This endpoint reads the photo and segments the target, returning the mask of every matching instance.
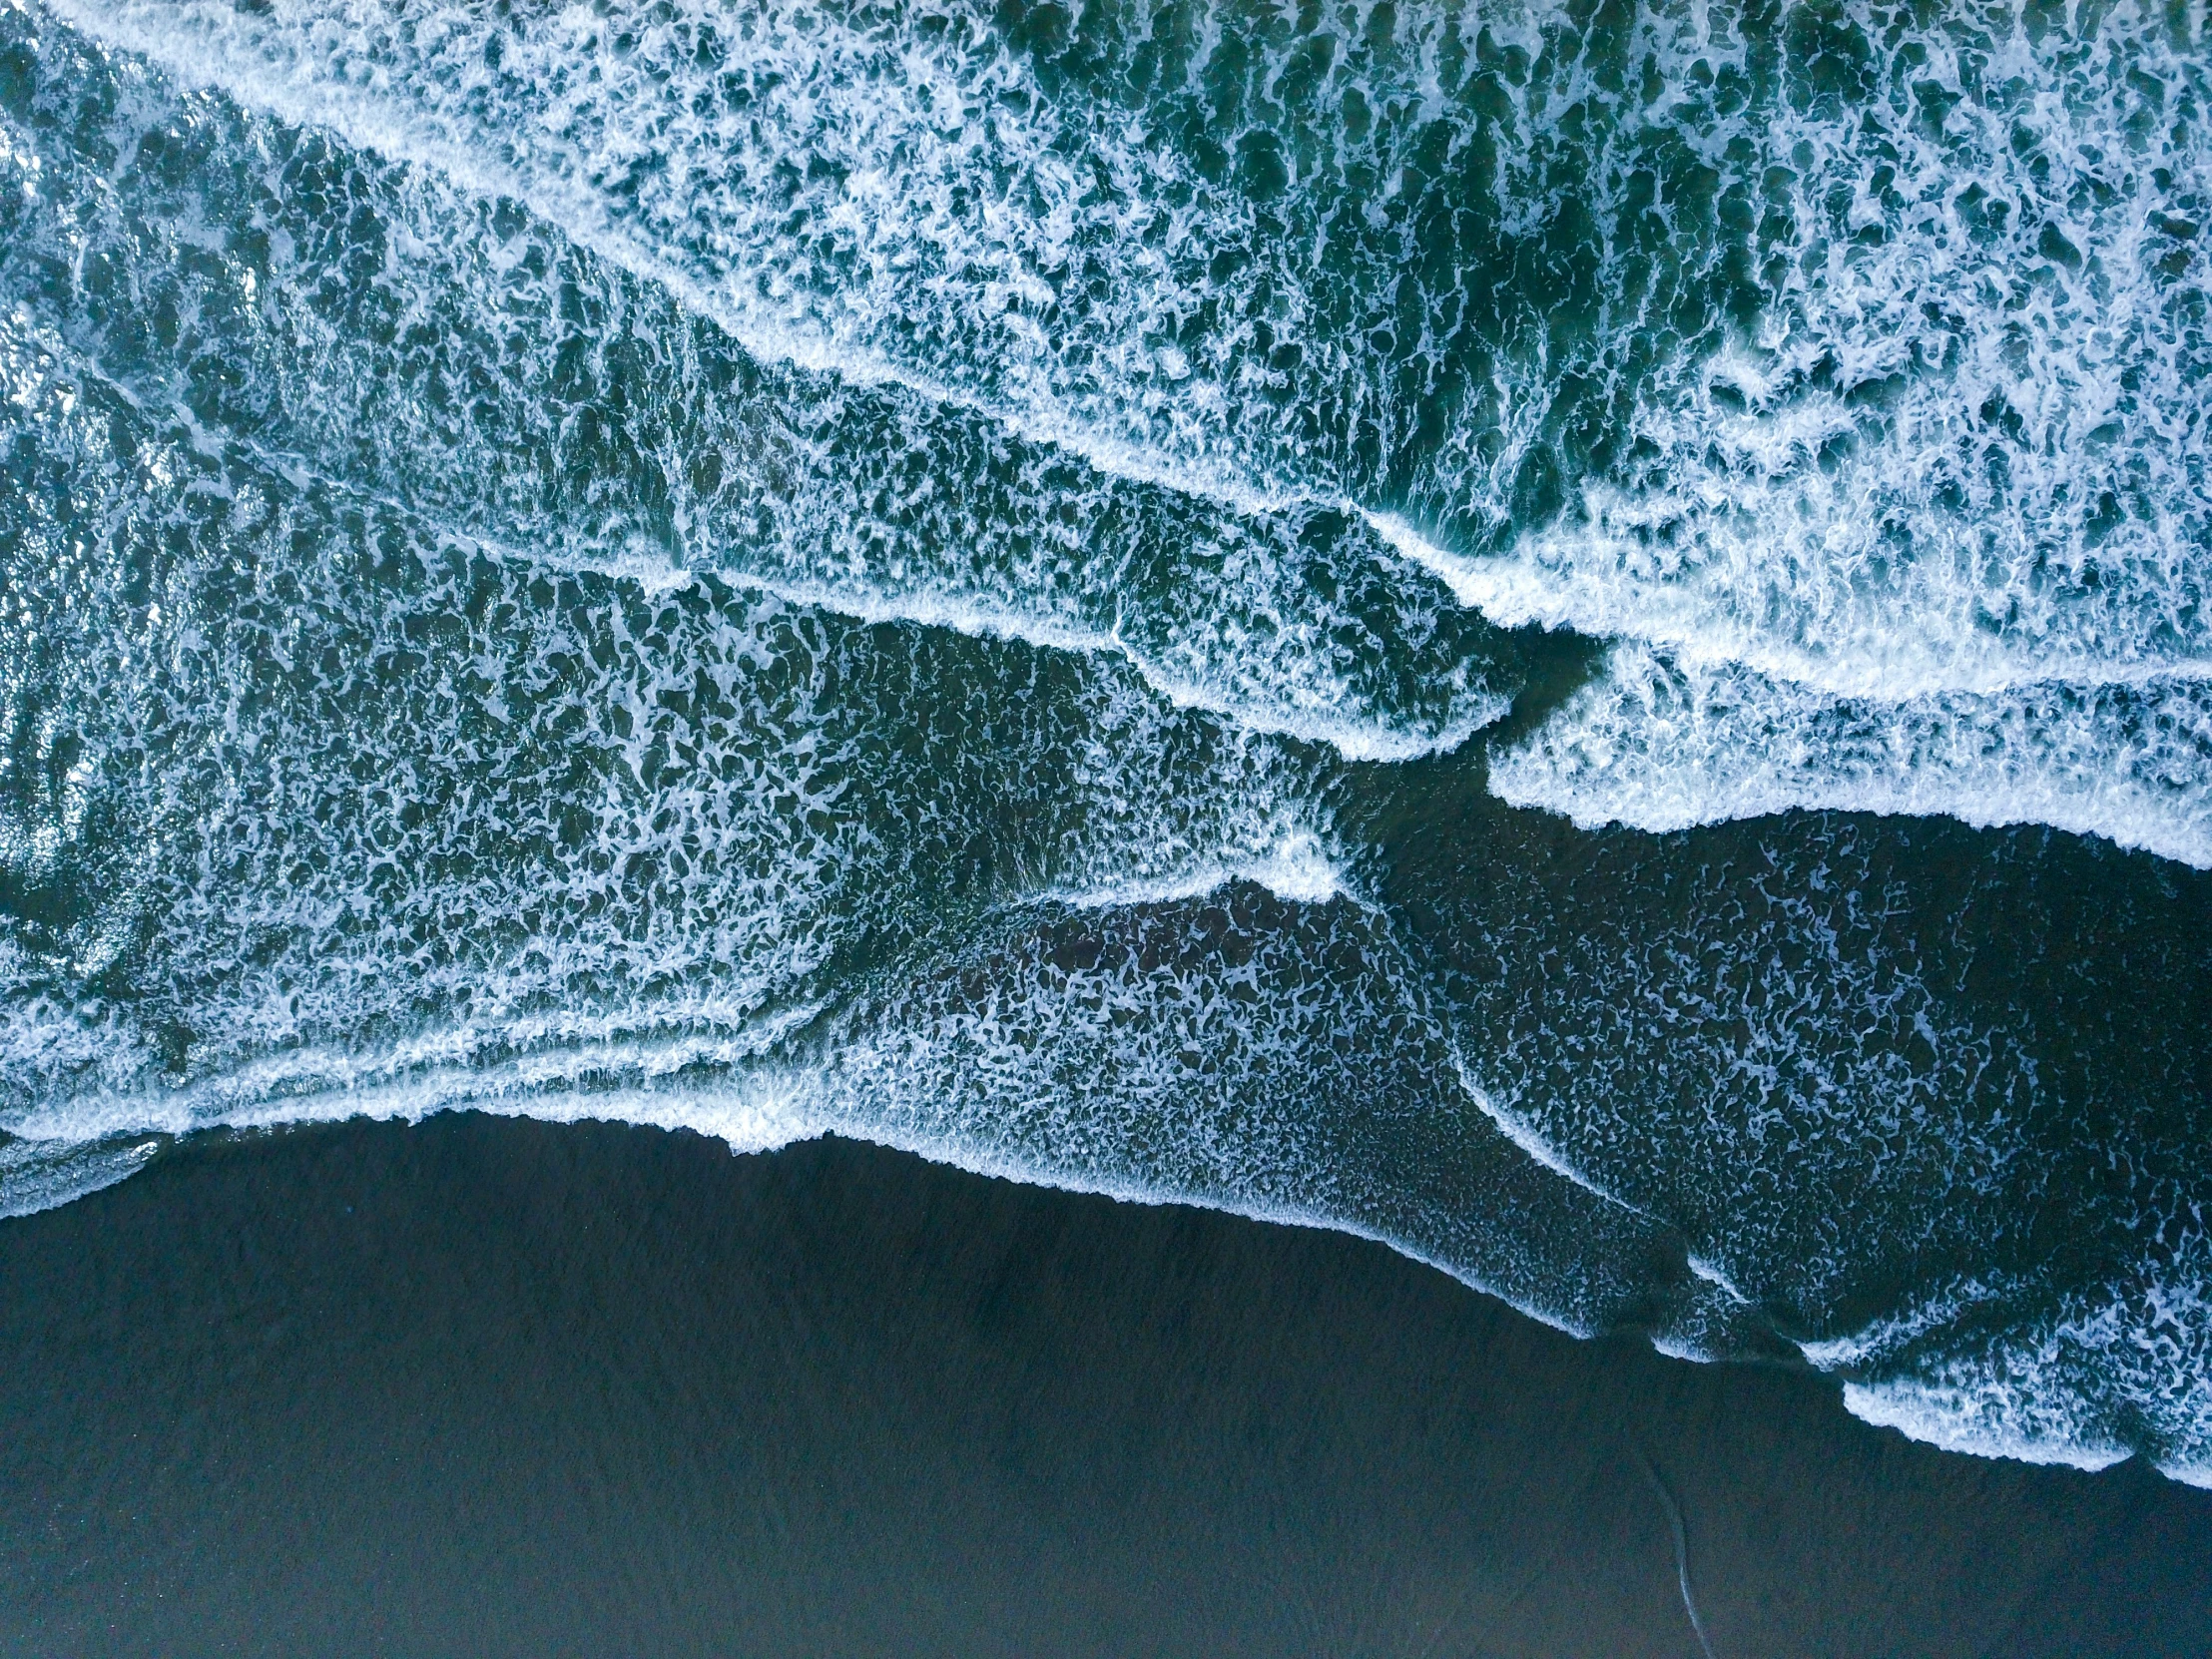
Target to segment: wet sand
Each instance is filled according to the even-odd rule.
[[[2130,1465],[2096,1476],[1946,1455],[1849,1418],[1830,1383],[1784,1370],[1686,1366],[1625,1342],[1575,1343],[1379,1246],[1338,1236],[1014,1186],[831,1140],[747,1159],[691,1136],[450,1116],[416,1128],[364,1124],[190,1145],[123,1185],[0,1230],[0,1648],[18,1654],[1695,1655],[1669,1507],[1713,1655],[2201,1654],[2212,1626],[2212,1498]]]

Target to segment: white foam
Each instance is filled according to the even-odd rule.
[[[1720,1264],[1691,1251],[1687,1259],[1687,1264],[1693,1276],[1718,1289],[1734,1304],[1747,1308],[1753,1306],[1753,1301],[1737,1285]]]
[[[624,414],[635,444],[714,454],[724,484],[698,500],[674,461],[645,482],[671,495],[677,552],[640,543],[602,498],[617,480],[577,480],[586,510],[510,501],[516,454],[541,448],[588,471],[603,459],[567,451],[557,428],[469,429],[475,413],[426,416],[413,400],[386,397],[389,368],[365,343],[330,331],[315,307],[325,271],[275,261],[259,280],[250,267],[189,301],[245,330],[232,349],[265,359],[270,388],[287,404],[285,441],[326,447],[329,459],[268,454],[298,483],[331,475],[415,512],[438,510],[479,541],[529,546],[540,561],[616,572],[658,588],[685,580],[686,563],[869,621],[904,620],[1023,639],[1055,649],[1119,653],[1178,706],[1203,708],[1267,733],[1330,745],[1354,761],[1396,761],[1454,748],[1505,711],[1506,699],[1469,681],[1468,663],[1421,647],[1446,596],[1401,585],[1381,625],[1337,602],[1301,566],[1300,530],[1316,511],[1228,488],[1196,491],[1226,507],[1146,531],[1199,544],[1154,594],[1119,571],[1132,550],[1114,544],[1117,481],[1159,472],[1097,455],[1098,477],[1045,477],[1028,499],[1019,480],[994,521],[974,521],[947,473],[1005,464],[982,433],[962,453],[922,455],[955,436],[942,411],[973,407],[975,398],[920,386],[942,409],[892,397],[877,407],[841,409],[836,391],[792,380],[753,400],[687,392],[681,370],[664,399],[691,423],[665,430],[670,412],[632,398]],[[496,362],[462,360],[451,373],[504,381],[508,410],[550,400],[562,333],[532,340],[530,314],[554,306],[554,286],[516,277],[521,263],[478,205],[422,179],[388,180],[368,193],[395,245],[382,281],[453,340],[500,339]],[[696,353],[678,316],[656,325],[640,296],[591,284],[614,339],[684,364]],[[761,355],[792,362],[731,322],[731,297],[698,291],[684,262],[619,257],[608,256],[737,333]],[[823,435],[866,422],[889,427],[892,452],[836,453]],[[898,450],[927,466],[910,523],[880,509],[878,495],[914,493]],[[841,357],[826,365],[858,386],[919,386]],[[158,265],[161,250],[128,221],[108,234],[122,252]],[[506,177],[476,176],[467,157],[437,152],[437,161],[483,191]],[[1381,553],[1355,534],[1343,556],[1356,564]],[[109,183],[88,176],[77,189],[99,203]],[[180,215],[152,203],[153,235]],[[565,229],[606,252],[571,214]],[[56,224],[57,247],[87,234]],[[1052,441],[1085,452],[1065,430]],[[299,99],[273,106],[297,117]]]
[[[1526,1118],[1501,1106],[1491,1091],[1476,1082],[1463,1057],[1454,1052],[1453,1067],[1461,1091],[1508,1140],[1539,1165],[1583,1190],[1612,1203],[1631,1209],[1563,1155]]]
[[[1174,222],[1174,242],[1254,251],[1251,205],[1218,189],[1116,107],[1058,108],[980,19],[955,5],[928,10],[926,31],[897,24],[857,28],[801,3],[765,8],[720,41],[733,54],[707,77],[743,76],[751,89],[746,119],[701,123],[688,106],[722,96],[702,91],[682,40],[729,20],[703,5],[643,18],[570,8],[527,21],[446,5],[395,29],[383,8],[351,0],[254,14],[208,0],[42,1],[90,38],[145,58],[183,86],[208,89],[400,163],[429,167],[477,196],[518,200],[573,240],[718,323],[753,356],[866,387],[892,386],[988,419],[1019,438],[1078,456],[1105,475],[1205,499],[1253,516],[1365,510],[1339,486],[1281,458],[1282,415],[1252,394],[1270,378],[1236,362],[1198,377],[1180,347],[1145,343],[1225,291],[1210,279],[1177,276],[1141,234],[1142,222]],[[1062,155],[1077,131],[1137,200],[1106,217],[1127,232],[1088,249],[1116,266],[1104,308],[1066,338],[1047,341],[1016,302],[1072,301],[1070,244],[1100,219]],[[804,157],[831,159],[849,199],[807,203],[831,240],[856,244],[839,277],[816,281],[767,181]],[[1283,250],[1274,284],[1302,314],[1303,251]],[[609,193],[607,182],[642,165],[668,171],[650,197]],[[485,70],[488,58],[531,56],[538,79]],[[1072,344],[1088,366],[1073,374],[1055,357]],[[1305,342],[1316,357],[1342,355],[1319,340]]]
[[[948,592],[881,593],[860,582],[793,581],[740,569],[722,573],[737,585],[868,623],[899,622],[947,629],[973,637],[1011,639],[1047,649],[1121,658],[1174,708],[1203,711],[1229,719],[1251,733],[1329,747],[1349,761],[1385,764],[1450,753],[1509,712],[1510,699],[1496,694],[1459,698],[1460,710],[1440,731],[1399,730],[1380,720],[1353,720],[1334,715],[1330,703],[1357,701],[1347,688],[1332,688],[1317,696],[1304,688],[1282,687],[1295,695],[1280,700],[1240,693],[1236,687],[1177,674],[1135,647],[1118,631],[1104,632]]]
[[[215,521],[222,560],[192,558],[159,440],[103,414],[55,451],[63,495],[107,514],[110,539],[57,551],[33,524],[16,557],[51,577],[22,590],[91,630],[90,660],[107,661],[142,620],[118,595],[140,582],[160,593],[160,677],[98,676],[79,689],[71,717],[125,754],[182,756],[178,764],[107,768],[84,786],[124,822],[150,910],[123,883],[102,893],[135,941],[132,1001],[107,1002],[10,939],[0,1040],[0,1130],[53,1147],[364,1114],[408,1117],[458,1104],[544,1115],[619,1116],[769,1145],[817,1120],[695,1086],[696,1075],[746,1071],[817,1018],[823,965],[862,932],[887,959],[991,900],[1164,881],[1216,866],[1321,904],[1340,882],[1320,837],[1291,806],[1299,781],[1266,741],[1181,716],[1110,657],[1056,666],[935,636],[861,629],[780,599],[690,581],[545,597],[547,566],[430,533],[389,504],[370,503],[382,570],[369,577],[341,526],[365,505],[343,490],[295,500],[234,448],[228,480],[258,516]],[[941,850],[983,845],[1003,871],[973,898],[945,903]],[[445,631],[434,670],[371,672],[432,625]],[[90,822],[72,783],[47,826],[60,848]],[[161,1058],[160,1024],[173,1016],[193,1032],[189,1069]],[[284,602],[241,607],[221,584],[242,569]],[[260,664],[330,664],[270,687]],[[179,533],[135,536],[133,514]],[[899,745],[917,733],[933,747],[909,759]]]
[[[803,294],[796,309],[774,303],[778,279],[761,270],[742,270],[749,282],[705,279],[693,270],[700,257],[665,237],[666,227],[626,223],[597,190],[597,175],[653,152],[654,142],[622,128],[660,112],[591,102],[600,76],[562,74],[563,53],[602,54],[612,31],[577,8],[550,17],[545,37],[516,43],[545,50],[552,104],[508,110],[514,125],[488,128],[445,76],[477,57],[499,22],[455,7],[427,16],[403,38],[379,8],[340,2],[315,18],[302,7],[265,18],[191,0],[147,0],[100,8],[49,0],[49,9],[85,34],[148,59],[185,86],[214,89],[300,126],[338,131],[349,143],[397,161],[428,165],[476,193],[520,200],[576,240],[719,321],[756,357],[833,375],[855,386],[899,385],[944,405],[985,414],[1026,439],[1066,449],[1112,475],[1208,496],[1245,511],[1270,514],[1312,500],[1305,490],[1274,491],[1242,472],[1172,455],[1055,410],[1048,398],[1012,398],[928,373],[869,344],[870,322],[850,295]],[[979,141],[963,130],[948,147],[930,113],[931,95],[953,101],[960,129],[979,115],[1028,160],[1043,184],[1065,187],[1064,167],[1037,164],[1052,139],[1011,111],[1047,103],[1033,86],[1017,86],[1003,108],[981,109],[1022,76],[1005,58],[958,68],[935,63],[918,43],[877,40],[797,6],[766,14],[755,69],[794,85],[775,115],[823,135],[819,122],[853,116],[843,149],[916,143],[921,166],[961,175],[979,167],[959,146]],[[602,155],[569,151],[561,114],[609,123]],[[741,247],[762,228],[726,186],[708,191]],[[1018,269],[1031,257],[1011,246],[944,259],[951,268]],[[946,186],[894,191],[880,173],[887,155],[861,163],[870,201],[940,195]],[[1008,205],[987,222],[1010,241],[1067,235],[1065,225],[1041,232]],[[740,172],[772,171],[781,154],[743,154]],[[898,260],[861,261],[878,286]],[[839,230],[863,230],[867,215],[837,213]],[[983,282],[982,294],[1009,295],[1024,282]],[[704,158],[670,152],[666,159],[700,168]],[[805,300],[828,301],[829,315],[810,314]],[[963,68],[976,75],[980,88],[958,85]],[[572,93],[579,108],[557,108]]]
[[[150,1140],[120,1145],[88,1145],[75,1141],[54,1145],[19,1140],[0,1145],[0,1218],[19,1217],[62,1206],[124,1180],[146,1166],[162,1143]]]
[[[2179,1482],[2202,1489],[2212,1490],[2212,1458],[2197,1460],[2159,1460],[2155,1465],[2162,1473]]]
[[[2207,864],[2207,685],[2212,683],[2212,523],[2202,482],[2207,447],[2202,261],[2163,227],[2212,183],[2212,144],[2168,94],[2203,100],[2203,69],[2149,9],[2118,6],[2088,39],[1997,23],[1978,81],[1942,27],[1917,34],[1922,76],[1962,93],[1936,135],[1886,96],[1845,116],[1780,107],[1766,136],[1799,234],[1781,249],[1782,291],[1754,338],[1735,340],[1639,407],[1632,425],[1650,457],[1629,475],[1586,481],[1572,513],[1503,553],[1469,560],[1421,548],[1420,559],[1487,615],[1629,640],[1608,690],[1593,694],[1498,776],[1512,798],[1600,821],[1669,828],[1808,805],[2051,825]],[[1658,707],[1645,689],[1656,658],[1697,707]],[[1822,193],[1853,193],[1848,225],[1833,222]],[[1889,53],[1896,37],[1848,12]]]
[[[1875,1320],[1859,1331],[1834,1338],[1797,1343],[1807,1362],[1824,1371],[1846,1371],[1866,1366],[1902,1351],[1917,1341],[1951,1324],[1973,1308],[1996,1300],[2000,1292],[1977,1281],[1969,1281],[1916,1302],[1903,1313]]]
[[[1555,811],[1588,828],[1615,822],[1658,832],[1803,807],[1914,816],[1946,815],[1981,827],[2038,824],[2113,840],[2202,868],[2212,866],[2212,681],[2182,676],[2088,686],[2042,683],[1991,694],[1943,693],[1894,701],[1847,698],[1768,678],[1738,666],[1688,663],[1638,645],[1614,650],[1602,678],[1580,692],[1528,739],[1492,760],[1491,787],[1507,802]]]
[[[2203,1296],[2204,1237],[2185,1232],[2178,1250],[2156,1252],[2106,1285],[2054,1290],[2028,1275],[2007,1286],[1964,1280],[1839,1343],[1806,1345],[1808,1359],[1846,1375],[1845,1402],[1856,1415],[1946,1449],[2094,1470],[2138,1452],[2175,1478],[2196,1483],[2212,1453],[2212,1382],[2204,1363],[2212,1347],[2212,1307]]]
[[[1298,825],[1284,825],[1273,840],[1243,856],[1207,859],[1193,866],[1142,879],[1114,881],[1100,885],[1045,888],[1033,895],[1031,901],[1064,904],[1074,908],[1097,909],[1178,903],[1212,895],[1234,881],[1251,881],[1288,903],[1327,904],[1346,892],[1343,875],[1320,836]]]
[[[475,609],[422,500],[390,487],[379,520],[440,592],[349,595],[353,566],[289,567],[313,467],[194,469],[226,445],[184,415],[121,455],[43,367],[10,396],[97,511],[157,547],[195,528],[186,480],[229,493],[283,628],[195,611],[182,577],[138,620],[119,571],[87,579],[79,608],[127,671],[160,648],[175,707],[83,706],[121,754],[184,753],[175,779],[93,774],[19,838],[26,857],[62,861],[95,802],[131,797],[161,900],[147,948],[145,1029],[113,1005],[11,996],[0,1045],[10,1129],[135,1158],[148,1129],[485,1109],[680,1124],[752,1147],[832,1127],[999,1173],[1368,1231],[1574,1330],[1610,1305],[1574,1288],[1564,1245],[1464,1211],[1468,1179],[1381,1153],[1434,1116],[1454,1157],[1488,1124],[1566,1187],[1592,1192],[1571,1101],[1542,1121],[1446,1074],[1464,1069],[1343,877],[1260,728],[1386,760],[1445,746],[1498,711],[1478,686],[1425,726],[1360,706],[1313,633],[1275,642],[1110,628],[1020,567],[909,583],[889,564],[740,573],[786,601],[730,608],[646,540],[555,536]],[[1390,547],[1493,616],[1621,638],[1607,675],[1491,774],[1513,799],[1660,829],[1807,803],[2061,823],[2203,862],[2202,367],[2165,299],[2142,157],[2104,83],[2138,61],[2196,86],[2121,9],[2078,87],[2013,38],[1982,84],[2027,87],[2030,108],[1968,107],[1990,140],[1978,182],[2050,217],[2099,263],[2074,275],[1915,218],[1954,213],[1954,154],[1804,109],[1687,137],[1789,156],[1801,232],[1771,327],[1639,382],[1631,435],[1657,459],[1583,484],[1567,517],[1481,560],[1454,556],[1395,514],[1366,515]],[[970,13],[932,44],[901,14],[865,31],[791,6],[658,15],[737,28],[764,95],[757,129],[684,126],[697,83],[650,16],[573,8],[507,25],[477,9],[302,6],[67,5],[62,16],[245,102],[517,201],[767,359],[970,411],[1120,475],[1268,515],[1344,506],[1361,476],[1289,442],[1239,346],[1165,336],[1223,291],[1189,276],[1248,232],[1160,202],[1235,211],[1120,106],[1060,110]],[[1952,1319],[1807,1353],[1911,1374],[1851,1379],[1855,1409],[1965,1450],[2110,1462],[2109,1401],[2142,1411],[2167,1465],[2203,1467],[2201,1314],[2161,1307],[2084,1315],[2038,1351],[1939,1353]],[[1985,1033],[1936,1032],[1936,1071],[1883,1074],[1895,1046],[1804,1057],[1793,1024],[1848,1008],[1905,1024],[1927,997],[1884,966],[1814,958],[1815,972],[1752,1011],[1735,1055],[1779,1140],[1846,1111],[1870,1139],[1930,1112]],[[392,654],[424,616],[462,628],[440,662],[466,687],[351,688],[342,735],[249,695],[257,663],[299,661],[328,618]],[[1092,907],[1064,936],[937,940],[940,865],[986,833],[970,802],[1050,810],[1033,841],[993,844],[996,919],[1039,892]],[[745,1025],[860,938],[890,963],[870,1005],[788,1069]],[[894,726],[968,674],[1003,730],[956,730],[935,759],[965,770],[934,795],[884,762],[869,711],[833,687],[874,684]],[[1070,694],[1019,682],[1018,654],[862,640],[791,600],[1057,647],[1081,656]],[[1513,469],[1451,426],[1411,491],[1459,521],[1493,521]],[[1137,916],[1248,879],[1291,902],[1275,937],[1186,964],[1217,914]],[[1285,341],[1334,351],[1308,279],[1319,256],[1287,238],[1267,255]],[[1306,377],[1386,423],[1403,363],[1347,346]],[[770,458],[809,479],[800,526],[829,546],[852,507],[800,428]],[[1091,213],[1065,148],[1096,155],[1181,256]],[[534,571],[566,565],[634,583],[582,620],[526,602]],[[785,238],[768,173],[819,156],[846,180],[806,203],[821,238]],[[1561,363],[1501,368],[1505,459],[1524,453]],[[1045,338],[1043,297],[1076,298],[1077,232],[1101,238],[1104,306]],[[546,765],[441,798],[439,765],[478,742]],[[394,206],[394,270],[448,239],[494,264],[501,251]],[[35,526],[20,556],[55,584],[105,557]],[[202,1037],[182,1084],[163,1071],[152,1021],[182,1012]],[[66,183],[9,133],[5,163],[44,201]],[[518,99],[491,85],[493,37],[532,55]],[[426,829],[372,804],[384,783],[438,806]],[[1248,730],[1222,738],[1173,716],[1179,703],[1231,711]],[[1872,180],[1879,146],[1904,148],[1899,207]],[[1717,1248],[1699,1248],[1691,1273],[1740,1302]],[[1931,330],[1958,342],[1941,371],[1908,360]],[[2164,158],[2195,189],[2203,147],[2185,134]],[[1540,231],[1548,206],[1509,201],[1509,234]],[[1441,118],[1433,64],[1404,107]],[[245,274],[252,308],[281,306],[280,283]],[[1983,432],[1999,392],[2025,439]],[[685,714],[702,674],[730,707]],[[1856,192],[1845,226],[1823,218],[1839,185]],[[552,848],[517,867],[485,849]],[[425,876],[458,848],[467,877]],[[477,623],[504,604],[520,635]],[[2117,524],[2094,503],[2126,485]]]
[[[49,1102],[11,1123],[23,1160],[102,1159],[119,1147],[143,1161],[147,1137],[369,1119],[413,1122],[462,1108],[555,1122],[616,1121],[712,1135],[739,1151],[765,1151],[828,1131],[908,1151],[971,1171],[1147,1203],[1194,1203],[1274,1222],[1323,1227],[1382,1241],[1559,1328],[1587,1336],[1602,1323],[1541,1253],[1591,1240],[1548,1240],[1513,1203],[1500,1218],[1428,1211],[1347,1155],[1366,1100],[1389,1120],[1438,1111],[1459,1155],[1465,1151],[1436,1029],[1411,1005],[1382,916],[1361,906],[1298,899],[1283,919],[1209,920],[1169,904],[1091,913],[1074,931],[988,931],[971,949],[993,972],[982,982],[957,958],[882,989],[817,1032],[818,1010],[798,1009],[749,1029],[639,1037],[563,1014],[422,1033],[383,1047],[276,1053],[182,1086],[160,1085]],[[75,1194],[0,1182],[8,1201],[35,1208]],[[1295,865],[1315,857],[1312,838],[1290,831],[1278,850]],[[1334,978],[1322,963],[1365,963]]]
[[[1774,252],[1781,286],[1756,333],[1655,368],[1628,422],[1643,459],[1583,484],[1567,516],[1482,559],[1456,558],[1384,512],[1368,521],[1485,615],[1643,642],[1691,671],[1731,669],[1866,703],[2202,680],[2212,662],[2201,593],[2208,521],[2198,479],[2205,439],[2189,305],[2202,274],[2173,276],[2163,207],[2212,180],[2204,146],[2184,127],[2145,137],[2140,86],[2201,81],[2150,12],[2120,6],[2087,46],[1998,26],[1978,77],[1942,24],[1910,31],[1924,78],[1964,93],[1933,134],[1900,82],[1848,117],[1811,99],[1680,134],[1714,156],[1750,140],[1796,227]],[[1045,94],[1026,64],[967,11],[862,27],[778,6],[717,35],[714,15],[562,12],[520,22],[436,7],[398,31],[379,8],[342,1],[260,16],[217,5],[141,3],[62,14],[193,81],[527,203],[573,236],[723,323],[757,355],[912,391],[1086,457],[1099,469],[1264,512],[1344,504],[1355,480],[1279,442],[1227,336],[1193,352],[1169,324],[1227,298],[1280,290],[1275,329],[1319,361],[1342,342],[1302,331],[1330,309],[1309,267],[1256,244],[1250,203],[1211,186],[1119,105]],[[1471,709],[1435,733],[1252,706],[1148,658],[1161,689],[1381,760],[1448,746],[1495,712]],[[2006,812],[2164,849],[2190,835],[2127,824],[2142,805],[2125,792],[2019,786]],[[1454,428],[1424,465],[1422,492],[1470,520],[1496,520],[1509,468],[1451,459],[1482,447]],[[1700,18],[1653,19],[1654,62],[1671,79],[1743,56],[1727,25]],[[1138,231],[1164,225],[1191,247],[1263,254],[1266,273],[1230,292],[1187,273]],[[1798,779],[1711,797],[1696,821],[1836,796],[1815,763]],[[699,31],[753,91],[743,118],[700,114]],[[1541,410],[1549,368],[1500,360],[1498,409]],[[1937,784],[1854,796],[1873,811],[1947,811],[1962,793]],[[1509,168],[1497,180],[1503,227],[1536,227],[1548,201]],[[797,157],[831,163],[836,187],[779,185]],[[1441,100],[1433,64],[1399,66],[1420,100]],[[1066,158],[1079,151],[1114,177],[1097,197]],[[1908,44],[1871,16],[1855,20],[1888,53]],[[2076,250],[2072,266],[2036,239],[2045,221]],[[2092,722],[2066,741],[2086,752],[2105,736]],[[787,210],[820,235],[786,235]]]
[[[1966,1390],[1906,1381],[1873,1384],[1845,1383],[1844,1402],[1852,1413],[1877,1426],[1895,1428],[1912,1438],[1955,1452],[2096,1471],[2125,1460],[2132,1453],[2124,1446],[2082,1437],[2080,1427],[2062,1410],[1995,1412],[1986,1400]]]

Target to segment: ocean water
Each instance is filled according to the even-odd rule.
[[[690,1127],[757,1151],[830,1131],[1024,1180],[1324,1225],[1380,1239],[1572,1333],[1631,1330],[1688,1359],[1778,1358],[1838,1375],[1857,1414],[1957,1451],[2212,1478],[2212,81],[2203,4],[1132,5],[3,0],[0,74],[0,1213],[43,1210],[126,1178],[198,1132],[455,1108]]]

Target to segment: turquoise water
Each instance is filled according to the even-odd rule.
[[[2132,1454],[2212,1483],[2212,638],[2205,229],[2212,170],[2201,7],[1266,8],[61,4],[0,9],[0,1209],[42,1209],[125,1176],[192,1132],[456,1107],[691,1126],[749,1150],[832,1130],[985,1171],[1372,1233],[1569,1331],[1636,1328],[1682,1356],[1799,1358],[1844,1377],[1854,1410],[1951,1448],[2099,1466]]]

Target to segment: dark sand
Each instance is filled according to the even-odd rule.
[[[1576,1344],[1380,1247],[1337,1236],[1017,1187],[834,1141],[747,1159],[686,1135],[450,1117],[415,1128],[365,1124],[190,1147],[119,1187],[0,1230],[0,1648],[20,1654],[987,1654],[1695,1655],[1666,1510],[1643,1459],[1679,1498],[1696,1596],[1716,1655],[2181,1654],[2212,1648],[2212,1499],[2130,1465],[2097,1477],[1945,1455],[1851,1420],[1831,1386],[1807,1375],[1672,1363],[1629,1344]]]

